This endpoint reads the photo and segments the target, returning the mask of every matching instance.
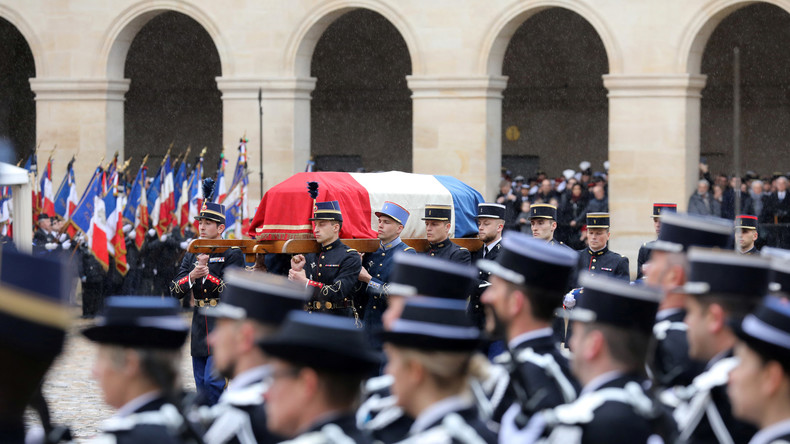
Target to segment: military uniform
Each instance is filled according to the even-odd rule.
[[[638,252],[637,276],[637,280],[642,279],[644,275],[642,268],[645,263],[649,260],[652,249],[651,248],[655,241],[652,241],[643,243]],[[677,213],[677,204],[673,203],[653,203],[653,211],[651,216],[654,220],[661,217],[663,213]]]
[[[194,269],[198,254],[187,252],[184,256],[177,274],[171,288],[171,294],[180,299],[189,295],[190,289],[195,300],[194,313],[192,322],[190,351],[193,357],[209,357],[211,353],[207,340],[208,333],[213,329],[215,322],[213,318],[200,314],[199,309],[203,307],[213,307],[218,304],[226,285],[224,278],[225,271],[232,267],[244,268],[244,256],[240,249],[234,247],[228,249],[221,253],[210,253],[208,263],[209,273],[203,280],[199,279],[190,286],[189,273]]]
[[[686,385],[691,384],[692,380],[705,369],[704,363],[692,360],[688,354],[687,326],[684,322],[686,311],[678,308],[659,311],[656,318],[656,323],[653,328],[653,332],[656,342],[655,352],[650,367],[654,382],[661,388],[667,388],[679,385]]]
[[[95,444],[126,444],[153,443],[174,444],[187,442],[180,437],[180,430],[184,424],[184,420],[175,407],[158,396],[127,415],[109,418],[99,425],[100,435],[88,442]]]
[[[492,444],[497,443],[497,435],[481,421],[478,410],[466,398],[455,396],[443,400],[435,404],[419,415],[410,429],[408,438],[398,442],[404,444],[434,443],[436,442],[452,444],[483,443]]]
[[[485,315],[480,298],[485,289],[489,285],[490,273],[479,269],[479,286],[471,297],[469,306],[470,314],[474,317],[477,326],[483,328],[485,321]],[[504,224],[505,214],[505,206],[500,204],[490,203],[479,203],[477,216],[478,220],[487,218],[490,219],[501,220]],[[501,248],[501,232],[498,238],[488,244],[484,244],[481,248],[472,255],[472,264],[476,263],[480,259],[496,260]]]
[[[282,444],[343,444],[347,443],[364,444],[371,444],[373,441],[368,434],[357,429],[353,415],[347,414],[334,418],[325,420],[310,427],[306,432],[291,440],[283,441]]]
[[[740,215],[736,217],[735,225],[737,229],[751,231],[753,234],[758,228],[758,220],[757,216],[745,215]],[[742,254],[749,255],[758,255],[759,251],[755,244],[748,251],[742,252]],[[740,252],[740,249],[736,248],[736,250]]]
[[[603,249],[594,252],[589,247],[583,250],[579,250],[579,255],[578,270],[583,271],[588,271],[594,275],[596,274],[609,275],[616,278],[628,281],[630,279],[628,258],[622,255],[609,250],[607,244]]]
[[[468,249],[459,246],[450,241],[449,237],[442,241],[433,243],[429,243],[429,248],[426,254],[430,256],[439,258],[463,264],[471,264],[471,255]],[[452,210],[450,205],[438,205],[432,204],[425,207],[425,216],[421,220],[435,220],[450,223],[452,215]]]

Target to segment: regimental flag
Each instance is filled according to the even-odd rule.
[[[28,174],[31,178],[33,184],[32,191],[33,220],[35,222],[41,212],[39,193],[39,185],[36,179],[37,177],[37,157],[35,151],[26,160],[24,168],[28,170]]]
[[[161,191],[159,195],[159,216],[158,221],[155,225],[155,229],[161,237],[173,223],[173,211],[175,207],[174,196],[174,177],[169,154],[165,158],[165,163],[162,170],[161,187]]]
[[[75,174],[73,168],[74,158],[72,158],[67,167],[66,173],[55,196],[54,207],[55,214],[59,215],[65,220],[69,220],[78,203],[79,199],[77,192],[75,180]],[[69,224],[67,228],[67,232],[70,237],[75,236],[76,232],[73,226]]]
[[[139,169],[128,196],[127,202],[122,214],[124,219],[128,223],[134,223],[136,218],[136,212],[140,204],[141,198],[145,193],[145,178],[146,168],[144,167],[145,161],[144,159],[143,163]]]
[[[135,234],[135,245],[139,251],[141,250],[149,227],[149,218],[147,196],[145,192],[141,192],[137,209],[135,212],[134,224]],[[146,167],[141,168],[142,173],[138,172],[138,176],[140,179],[141,183],[145,183],[146,179]]]
[[[199,211],[202,206],[202,202],[204,197],[202,193],[202,188],[201,184],[203,176],[203,157],[204,151],[201,155],[189,179],[188,206],[187,223],[193,225],[193,230],[196,234],[198,231],[198,223],[195,218],[199,216]],[[186,225],[182,222],[182,231]]]
[[[151,178],[153,179],[147,190],[146,197],[147,210],[152,222],[154,228],[159,224],[159,215],[161,208],[160,196],[161,190],[161,185],[163,173],[164,162],[163,162],[156,174]]]
[[[179,204],[181,201],[184,187],[187,182],[187,170],[188,166],[186,160],[186,156],[175,170],[174,181],[174,196],[173,203],[174,201],[173,214],[174,218],[172,224],[180,227],[180,210],[181,206]]]
[[[109,252],[107,246],[107,234],[105,208],[101,195],[104,179],[104,170],[99,166],[96,170],[72,215],[71,224],[77,229],[85,234],[90,251],[107,271],[109,264]]]
[[[220,203],[224,201],[227,194],[227,190],[225,178],[225,168],[227,161],[224,156],[224,151],[220,155],[220,159],[218,164],[217,173],[216,184],[214,192],[214,203]]]
[[[40,208],[42,213],[47,214],[51,216],[55,216],[54,198],[52,178],[52,163],[51,158],[49,158],[40,180]]]
[[[249,219],[249,214],[247,200],[248,183],[247,172],[246,145],[247,139],[241,138],[239,148],[239,155],[228,195],[220,203],[224,203],[226,210],[226,232],[229,238],[243,238],[243,234],[242,227],[248,225]]]
[[[125,198],[123,194],[119,192],[117,183],[110,186],[104,199],[105,209],[105,213],[107,217],[106,226],[107,229],[106,234],[108,238],[108,247],[109,254],[113,256],[115,260],[115,266],[118,272],[125,276],[128,271],[128,266],[126,256],[126,252],[125,239],[123,231],[123,221],[122,210],[125,204]]]

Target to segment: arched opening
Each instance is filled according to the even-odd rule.
[[[733,48],[738,46],[740,54],[741,90],[741,143],[740,147],[741,175],[751,170],[761,177],[771,177],[775,172],[784,174],[790,170],[790,160],[784,155],[790,148],[790,53],[785,46],[790,36],[790,14],[777,6],[761,3],[741,8],[724,18],[712,32],[702,55],[701,72],[707,75],[706,87],[702,90],[700,152],[707,161],[712,175],[725,174],[730,176],[736,173],[733,147]]]
[[[311,154],[320,170],[353,171],[363,168],[367,171],[390,170],[412,171],[412,104],[405,77],[411,73],[411,60],[406,43],[396,28],[382,15],[366,9],[358,9],[342,15],[329,26],[317,42],[311,61],[311,75],[317,78],[317,85],[312,95],[311,108]]]
[[[538,171],[543,171],[550,177],[557,177],[566,168],[577,169],[581,161],[590,161],[593,171],[604,171],[603,162],[608,158],[608,101],[602,78],[609,70],[607,52],[596,30],[580,15],[567,9],[555,7],[538,12],[526,20],[513,34],[504,55],[502,74],[508,76],[507,87],[503,93],[502,118],[502,145],[503,167],[510,169],[513,175],[535,176]]]
[[[132,41],[125,59],[124,77],[131,80],[124,107],[124,151],[126,157],[135,156],[135,164],[149,153],[149,165],[158,165],[157,161],[163,158],[171,142],[174,144],[173,155],[183,152],[189,144],[193,155],[205,146],[209,148],[206,158],[206,174],[212,174],[217,163],[222,141],[222,102],[215,78],[221,75],[220,57],[212,38],[200,24],[186,15],[176,12],[164,12],[153,18],[141,28]]]
[[[0,60],[4,61],[0,65],[0,144],[4,139],[14,148],[10,158],[24,159],[35,149],[36,141],[36,112],[34,94],[30,87],[29,79],[35,77],[35,63],[30,47],[23,36],[16,27],[6,20],[0,17]]]

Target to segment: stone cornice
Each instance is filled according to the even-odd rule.
[[[672,74],[610,74],[603,76],[604,85],[609,91],[608,98],[652,98],[673,97],[700,98],[702,89],[706,86],[706,75]]]
[[[54,78],[30,78],[30,84],[36,101],[117,101],[124,102],[126,93],[129,89],[130,79],[76,79]]]
[[[446,76],[413,76],[407,76],[408,87],[412,90],[412,99],[445,99],[468,98],[490,98],[501,99],[503,90],[507,87],[507,76],[470,76],[466,77]]]
[[[306,78],[290,77],[234,78],[216,77],[218,89],[222,92],[222,100],[257,100],[260,89],[263,100],[310,100],[312,92],[315,88],[317,79],[310,77]]]

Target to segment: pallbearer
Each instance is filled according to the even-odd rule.
[[[459,246],[449,240],[452,216],[452,207],[448,205],[430,204],[425,207],[424,219],[426,227],[426,236],[429,243],[429,249],[426,254],[454,262],[469,265],[471,262],[471,253],[465,248]]]
[[[339,201],[316,202],[314,216],[310,220],[315,222],[313,232],[317,242],[321,245],[321,252],[304,255],[298,254],[292,258],[289,279],[313,288],[314,294],[307,306],[308,311],[323,312],[339,316],[354,317],[361,328],[353,302],[353,289],[358,279],[361,268],[361,258],[355,249],[351,249],[340,241],[339,236],[343,221]]]
[[[627,257],[609,250],[608,243],[610,236],[610,220],[609,213],[586,213],[587,227],[588,247],[579,251],[579,261],[577,267],[580,274],[587,272],[593,275],[605,275],[627,281],[630,281],[629,262]]]

